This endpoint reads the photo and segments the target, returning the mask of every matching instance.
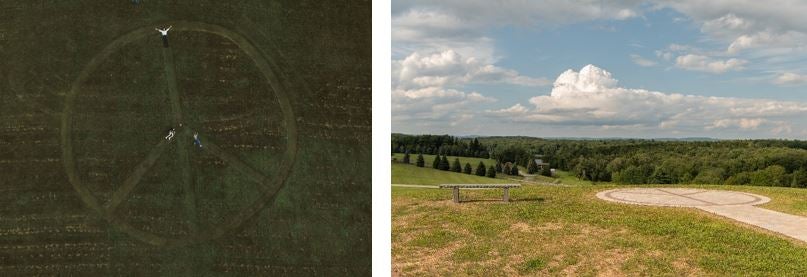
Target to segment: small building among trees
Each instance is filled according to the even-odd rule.
[[[534,159],[533,161],[536,165],[538,168],[539,172],[544,170],[544,168],[549,168],[550,164],[545,162],[541,159]]]

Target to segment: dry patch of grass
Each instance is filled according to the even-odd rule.
[[[552,230],[559,230],[563,228],[563,225],[558,223],[545,223],[537,225],[531,225],[527,223],[523,222],[512,223],[509,229],[512,232],[518,232],[527,233],[539,231]]]
[[[680,257],[673,261],[672,265],[676,270],[676,271],[684,273],[683,275],[688,276],[703,276],[704,274],[702,270],[694,264],[694,262],[685,257]]]

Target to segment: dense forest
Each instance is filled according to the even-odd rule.
[[[392,134],[392,152],[435,154],[459,156],[491,158],[503,163],[510,162],[520,166],[527,166],[530,159],[538,157],[549,163],[551,167],[574,173],[578,178],[598,182],[613,182],[631,184],[665,184],[688,183],[807,187],[807,141],[789,140],[725,140],[695,141],[624,139],[580,140],[562,139],[547,139],[527,137],[487,137],[465,138],[450,136]]]

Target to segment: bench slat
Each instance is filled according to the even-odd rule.
[[[440,187],[438,188],[506,188],[519,187],[522,185],[518,184],[442,184],[438,186]]]

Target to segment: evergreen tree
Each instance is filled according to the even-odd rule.
[[[515,164],[514,163],[511,169],[510,175],[518,176],[519,174],[519,170],[517,165]]]
[[[432,164],[432,167],[435,169],[440,169],[440,165],[441,159],[439,155],[436,155]]]
[[[472,165],[471,167],[470,163],[466,163],[466,164],[463,171],[466,174],[472,174]]]
[[[527,170],[529,174],[535,174],[539,172],[539,168],[537,164],[534,159],[530,159],[528,165]]]
[[[450,166],[449,162],[447,158],[447,155],[443,155],[443,156],[440,161],[439,169],[442,170],[446,171],[450,170]]]
[[[801,169],[795,170],[792,174],[792,179],[790,185],[791,187],[798,188],[803,188],[807,187],[807,170],[806,172],[803,168],[799,168]]]
[[[506,162],[502,167],[501,173],[506,174],[511,174],[512,169],[511,168],[511,164],[510,162]]]
[[[487,172],[486,176],[491,178],[495,178],[496,176],[496,168],[494,166],[490,166],[490,167],[487,171]]]
[[[452,164],[450,170],[454,172],[462,172],[462,167],[460,162],[458,158],[455,158],[455,159]]]
[[[408,149],[405,153],[405,154],[403,158],[402,162],[406,164],[410,164],[410,155]]]
[[[497,161],[496,165],[495,166],[495,171],[498,172],[502,172],[503,168],[501,163]]]
[[[485,176],[487,172],[486,173],[486,168],[483,162],[481,161],[480,161],[478,166],[477,166],[475,174],[478,176]]]
[[[480,149],[481,151],[481,146],[477,138],[474,138],[472,142],[470,143],[469,148],[469,152],[470,152],[472,156],[478,156],[479,152]]]
[[[422,153],[420,155],[419,153],[416,161],[416,165],[419,167],[423,167],[425,166],[425,162]]]

